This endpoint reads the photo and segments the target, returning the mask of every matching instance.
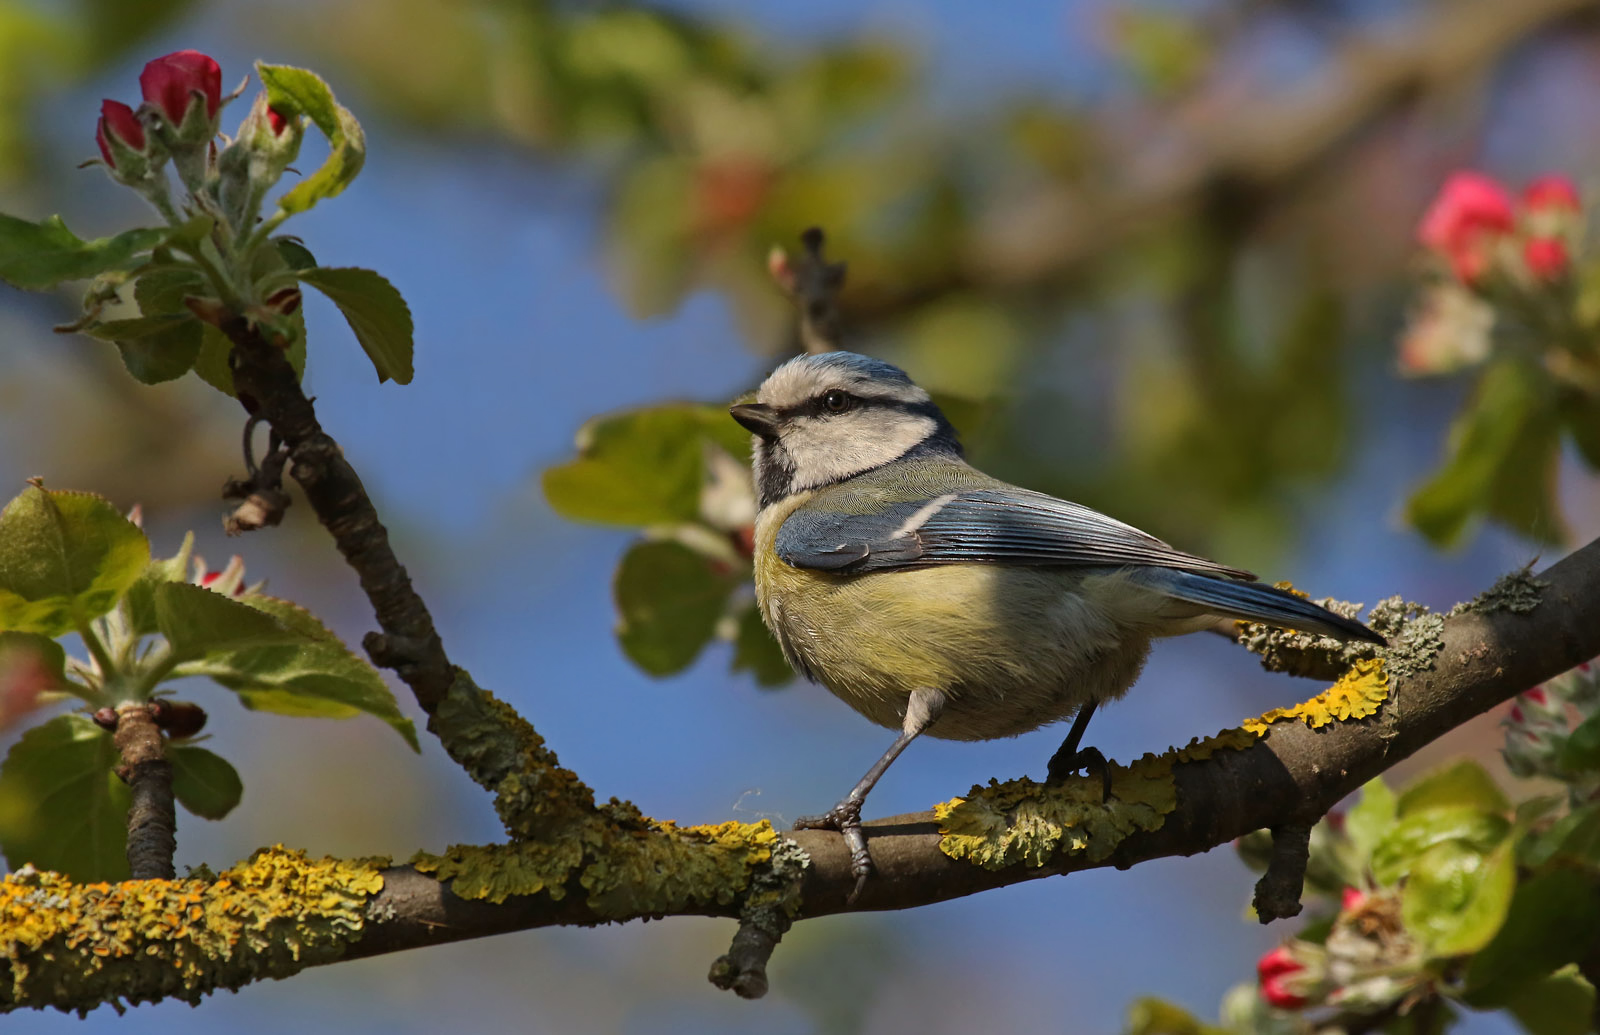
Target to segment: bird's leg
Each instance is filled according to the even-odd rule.
[[[1111,774],[1108,761],[1097,748],[1081,748],[1080,744],[1088,723],[1096,708],[1098,702],[1090,701],[1079,710],[1067,737],[1048,762],[1047,779],[1049,783],[1058,783],[1081,770],[1099,771],[1101,777],[1103,793],[1102,800],[1108,799],[1111,794]]]
[[[929,688],[919,688],[910,695],[901,731],[890,746],[843,799],[827,812],[819,816],[803,817],[795,822],[794,829],[835,829],[843,835],[851,852],[852,872],[856,878],[856,884],[847,901],[853,902],[863,889],[872,869],[872,865],[860,819],[862,806],[867,795],[890,766],[912,741],[932,724],[942,711],[947,699],[942,692]]]

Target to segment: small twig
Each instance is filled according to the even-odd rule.
[[[263,417],[253,414],[247,419],[243,434],[242,452],[248,478],[243,481],[231,478],[226,482],[222,494],[223,498],[241,500],[240,505],[223,520],[226,534],[232,536],[279,524],[291,500],[282,487],[282,476],[289,454],[275,431],[269,434],[268,454],[259,465],[255,461],[253,447],[253,433]]]
[[[728,953],[717,958],[710,969],[709,980],[720,989],[733,991],[742,998],[755,999],[763,997],[769,988],[766,966],[781,937],[763,925],[743,920],[733,939]]]
[[[803,253],[793,260],[782,247],[775,246],[768,257],[769,272],[800,312],[800,337],[802,346],[808,354],[835,351],[842,347],[842,336],[837,297],[846,279],[846,262],[828,262],[825,253],[825,235],[823,229],[812,227],[801,234]]]
[[[1259,921],[1264,924],[1298,915],[1302,909],[1301,898],[1309,855],[1309,842],[1313,823],[1291,820],[1272,828],[1272,851],[1267,870],[1256,884],[1253,902]]]
[[[132,798],[127,818],[128,834],[126,851],[132,879],[175,878],[176,823],[171,764],[164,756],[163,739],[149,705],[145,703],[128,703],[117,707],[114,741],[122,759],[115,772],[130,788]]]

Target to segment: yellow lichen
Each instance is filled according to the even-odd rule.
[[[1172,775],[1175,753],[1159,756],[1148,754],[1127,767],[1111,762],[1112,795],[1103,801],[1099,776],[1076,778],[1054,787],[1024,778],[973,789],[968,796],[934,806],[934,813],[940,825],[941,851],[952,858],[966,859],[991,870],[1014,865],[1043,866],[1060,852],[1081,853],[1094,862],[1107,858],[1121,841],[1135,831],[1156,829],[1176,806],[1176,790]]]
[[[1321,694],[1294,707],[1274,709],[1242,723],[1243,729],[1257,735],[1264,734],[1272,723],[1286,719],[1300,719],[1313,728],[1319,728],[1332,722],[1363,718],[1376,713],[1388,695],[1388,681],[1384,662],[1380,659],[1359,660],[1334,684]]]
[[[265,977],[286,977],[309,965],[339,958],[364,927],[366,902],[383,887],[382,877],[372,860],[316,860],[279,846],[261,851],[212,879],[148,880],[80,885],[61,875],[24,868],[0,880],[0,958],[8,967],[0,981],[0,1009],[49,1006],[83,1012],[102,1003],[152,1001],[169,996],[193,1003],[217,987],[235,988]]]

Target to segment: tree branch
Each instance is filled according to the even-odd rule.
[[[117,707],[114,743],[122,759],[115,772],[130,787],[131,799],[127,819],[127,854],[131,877],[136,880],[175,877],[176,825],[172,764],[165,758],[163,737],[148,703],[128,703]]]
[[[1170,768],[1177,804],[1157,827],[1131,833],[1102,855],[1062,851],[1038,864],[987,869],[945,854],[938,822],[930,812],[892,817],[866,825],[877,874],[854,904],[847,902],[855,883],[848,849],[835,832],[800,831],[779,842],[764,825],[678,830],[667,824],[596,842],[562,880],[537,894],[468,899],[453,892],[449,884],[409,866],[370,870],[353,863],[324,862],[287,931],[296,938],[318,927],[332,880],[344,895],[362,895],[364,922],[353,923],[339,894],[340,941],[307,961],[259,950],[279,968],[225,973],[228,987],[264,976],[280,976],[307,965],[538,927],[593,924],[664,915],[745,916],[785,844],[803,850],[805,863],[792,873],[800,918],[849,911],[911,908],[1060,873],[1206,851],[1262,827],[1277,827],[1325,810],[1369,779],[1455,727],[1522,691],[1600,654],[1600,541],[1595,541],[1542,573],[1540,586],[1522,572],[1445,619],[1433,667],[1389,677],[1387,697],[1375,715],[1312,728],[1297,719],[1281,719],[1245,748],[1212,750],[1204,759],[1177,762]],[[225,982],[210,969],[198,966],[181,992],[172,991],[170,973],[145,962],[151,956],[204,953],[209,924],[274,903],[235,876],[229,883],[229,906],[173,947],[177,935],[157,924],[109,934],[95,903],[135,887],[203,897],[220,891],[205,881],[145,882],[96,891],[95,886],[51,885],[48,894],[33,894],[37,874],[16,874],[0,884],[10,932],[59,932],[30,940],[0,930],[0,952],[11,978],[0,977],[0,1007],[60,1005],[174,994],[192,998]],[[501,861],[476,870],[475,879],[515,881],[515,863],[538,862],[522,844],[474,850]],[[30,980],[33,963],[46,955],[58,965],[64,955],[95,969],[93,981]],[[87,950],[113,935],[123,939],[104,957]],[[77,954],[60,951],[70,935]]]

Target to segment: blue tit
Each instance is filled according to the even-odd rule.
[[[899,731],[892,744],[842,801],[825,815],[800,820],[796,826],[839,829],[850,845],[859,890],[871,866],[859,818],[864,798],[895,759],[920,734],[963,741],[1011,737],[1075,715],[1070,734],[1048,765],[1052,781],[1094,764],[1109,782],[1104,757],[1079,743],[1097,705],[1125,694],[1140,672],[1154,638],[1213,628],[1237,619],[1381,644],[1384,639],[1363,625],[1281,590],[1254,583],[1253,574],[1177,550],[1154,537],[1086,507],[999,481],[966,464],[956,433],[929,395],[896,366],[856,354],[836,352],[795,358],[771,373],[753,403],[734,405],[730,414],[755,435],[753,464],[759,507],[755,528],[755,579],[759,610],[790,664],[877,724]]]

